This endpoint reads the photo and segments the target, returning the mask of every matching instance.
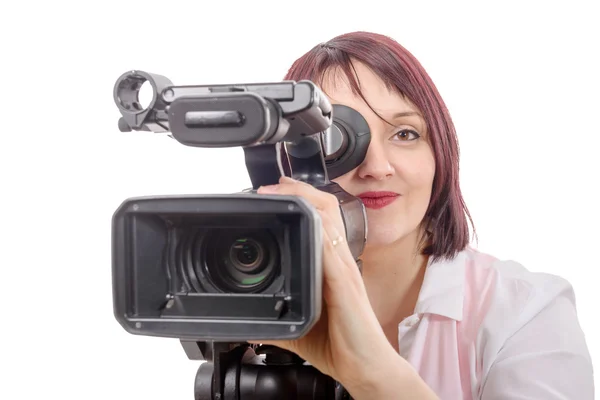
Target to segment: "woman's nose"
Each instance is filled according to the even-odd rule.
[[[393,167],[389,161],[388,155],[384,148],[384,144],[372,139],[364,159],[358,170],[358,173],[361,178],[366,179],[370,178],[377,180],[382,180],[391,177],[395,172]]]

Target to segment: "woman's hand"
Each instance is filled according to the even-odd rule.
[[[260,343],[273,345],[294,352],[323,373],[342,383],[349,390],[354,385],[360,386],[364,380],[381,379],[377,376],[384,367],[388,369],[384,374],[389,374],[389,365],[398,365],[397,355],[388,341],[371,307],[360,272],[347,244],[344,226],[337,199],[334,195],[319,190],[309,184],[282,177],[279,184],[259,188],[258,193],[269,194],[296,195],[308,200],[319,212],[322,220],[323,233],[324,307],[319,321],[305,336],[297,340],[261,341]]]

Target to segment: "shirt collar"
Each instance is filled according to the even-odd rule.
[[[421,314],[435,314],[456,320],[461,321],[463,317],[464,287],[465,285],[465,263],[468,260],[464,251],[459,253],[451,260],[439,260],[432,262],[431,256],[427,265],[422,286],[420,291],[415,309],[415,312]]]

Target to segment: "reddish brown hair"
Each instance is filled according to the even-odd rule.
[[[341,35],[314,47],[300,58],[294,62],[284,79],[297,81],[308,78],[320,87],[326,74],[336,69],[344,72],[354,92],[362,97],[359,84],[356,80],[353,71],[352,60],[356,60],[364,64],[382,79],[387,86],[406,98],[420,110],[427,125],[428,137],[435,159],[436,167],[431,199],[426,215],[429,235],[427,244],[422,252],[436,259],[450,259],[469,244],[469,230],[467,219],[474,225],[463,198],[459,184],[459,148],[455,128],[446,106],[432,80],[416,58],[396,41],[384,35],[367,32],[354,32]]]

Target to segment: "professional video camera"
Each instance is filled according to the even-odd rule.
[[[352,108],[331,104],[318,87],[308,80],[267,83],[175,86],[165,76],[130,70],[119,77],[114,87],[114,100],[121,113],[118,129],[170,133],[170,137],[187,146],[215,148],[241,146],[252,187],[234,194],[172,195],[138,197],[125,200],[115,212],[112,227],[112,262],[114,314],[119,323],[131,334],[178,338],[190,359],[207,360],[198,370],[194,391],[196,400],[309,399],[338,399],[348,395],[341,386],[294,354],[275,347],[249,345],[247,341],[294,339],[305,335],[319,319],[322,305],[322,250],[320,216],[308,202],[297,196],[260,195],[255,192],[260,186],[277,183],[282,174],[306,182],[337,197],[345,226],[347,240],[358,267],[367,236],[366,213],[361,201],[330,180],[352,170],[363,161],[370,139],[369,127],[363,117]],[[152,88],[152,100],[147,108],[140,106],[139,90],[146,81]]]

